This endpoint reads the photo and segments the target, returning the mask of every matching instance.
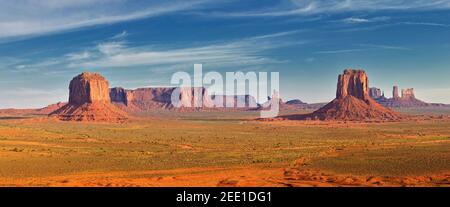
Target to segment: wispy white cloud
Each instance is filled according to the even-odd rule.
[[[450,9],[450,0],[350,0],[291,0],[276,6],[258,8],[252,11],[234,11],[226,12],[220,9],[220,5],[228,0],[192,0],[188,1],[178,0],[167,1],[163,0],[142,1],[124,0],[21,0],[14,1],[6,0],[0,0],[0,41],[11,38],[26,37],[82,28],[97,25],[110,24],[127,21],[164,15],[176,12],[183,12],[201,14],[207,17],[269,17],[292,16],[303,16],[319,14],[328,14],[358,11],[401,10],[435,10]],[[348,23],[365,23],[379,20],[360,17],[351,17],[344,20]],[[128,31],[124,31],[113,38],[119,39],[128,35]]]
[[[386,45],[380,44],[355,44],[357,47],[349,49],[331,50],[327,50],[314,52],[314,54],[332,54],[349,53],[360,52],[374,50],[412,50],[411,48],[399,46]]]
[[[122,39],[128,36],[130,34],[125,30],[123,31],[122,32],[115,35],[110,39]]]
[[[6,56],[0,56],[0,69],[4,69],[8,68],[17,67],[19,65],[23,64],[24,60],[21,58],[15,57],[11,57],[4,55]]]
[[[43,68],[44,69],[54,66],[62,64],[62,60],[61,60],[57,58],[49,58],[38,62],[29,63],[27,60],[23,60],[18,62],[13,66],[15,67],[9,67],[9,72],[16,73],[30,73],[41,72]]]
[[[425,26],[442,27],[450,27],[450,25],[449,24],[445,24],[433,22],[402,22],[398,24],[408,25],[412,25]]]
[[[415,27],[413,26],[420,27],[426,26],[431,27],[433,27],[450,28],[450,24],[441,23],[437,22],[424,22],[404,21],[399,21],[397,22],[390,22],[373,25],[362,27],[357,27],[347,28],[336,30],[333,31],[338,32],[350,32],[367,31],[371,31],[383,29],[390,27],[408,26]]]
[[[184,43],[184,45],[140,45],[136,46],[126,41],[125,37],[121,39],[108,38],[103,42],[95,44],[90,47],[79,48],[79,51],[73,51],[69,53],[36,60],[7,60],[0,62],[0,66],[9,72],[16,73],[33,73],[37,72],[54,76],[81,70],[88,68],[93,69],[128,68],[140,68],[147,67],[154,72],[161,73],[165,73],[189,68],[195,63],[204,63],[211,67],[216,66],[222,68],[237,66],[242,67],[266,65],[272,63],[276,64],[285,62],[285,60],[270,57],[268,54],[269,50],[285,47],[308,43],[308,41],[291,41],[289,37],[302,31],[299,30],[293,30],[275,33],[219,42],[207,42],[200,44],[196,44]]]
[[[370,20],[365,18],[361,18],[351,17],[349,18],[347,18],[342,20],[343,22],[352,24],[357,23],[366,23],[370,22]]]
[[[212,13],[209,15],[227,17],[269,17],[292,16],[302,16],[326,13],[340,13],[347,12],[370,11],[395,10],[435,10],[450,9],[450,0],[290,0],[288,4],[281,4],[270,9],[261,9],[252,11],[234,12],[218,12]]]
[[[366,50],[364,49],[345,49],[341,50],[331,50],[319,51],[313,53],[315,54],[332,54],[347,53],[360,52]]]
[[[81,61],[70,61],[70,68],[108,68],[165,65],[182,65],[196,63],[205,63],[211,65],[229,66],[232,65],[249,65],[273,63],[283,61],[267,57],[264,53],[271,49],[307,43],[307,41],[302,42],[300,41],[292,42],[288,40],[277,40],[278,37],[292,35],[298,31],[283,32],[246,38],[230,41],[209,43],[197,46],[189,46],[173,48],[159,47],[155,45],[139,46],[131,47],[124,41],[115,41],[100,43],[91,49],[89,53],[94,53],[89,59]]]
[[[211,0],[201,0],[183,1],[179,0],[169,1],[158,0],[154,1],[109,0],[42,0],[38,1],[32,0],[19,0],[15,1],[5,0],[0,0],[0,38],[4,38],[22,36],[37,35],[74,29],[96,25],[109,24],[162,15],[174,12],[184,11],[199,8],[212,2]]]
[[[346,18],[342,20],[339,21],[341,21],[348,24],[353,24],[370,23],[377,22],[386,21],[390,19],[390,17],[384,17],[385,16],[381,17],[366,18],[360,17],[352,17]]]
[[[385,45],[381,44],[358,44],[358,46],[366,47],[370,49],[378,49],[395,50],[411,50],[411,48],[400,46]]]
[[[91,57],[91,54],[87,51],[82,51],[84,52],[76,53],[71,53],[66,55],[66,57],[70,60],[82,60],[87,59]]]
[[[121,41],[115,41],[113,42],[109,42],[101,43],[97,45],[97,48],[99,52],[105,55],[113,55],[118,53],[124,50],[125,48],[125,42]]]
[[[256,36],[251,38],[249,38],[254,40],[257,39],[264,39],[273,38],[282,37],[290,35],[293,35],[299,33],[303,31],[307,31],[305,30],[294,30],[290,31],[287,31],[275,33],[264,35]]]

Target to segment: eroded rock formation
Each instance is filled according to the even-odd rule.
[[[412,88],[408,88],[410,89],[402,89],[402,99],[415,99],[414,89]]]
[[[117,106],[126,110],[135,112],[140,111],[145,111],[155,109],[165,108],[170,106],[171,93],[173,90],[173,88],[141,88],[134,90],[128,90],[121,88],[111,88],[110,93],[111,101]]]
[[[384,106],[394,108],[402,108],[417,107],[438,106],[443,105],[441,104],[430,104],[420,100],[415,97],[414,90],[413,88],[406,89],[402,89],[401,92],[401,96],[398,95],[399,88],[395,85],[393,88],[393,97],[391,98],[387,98],[383,96],[379,97],[376,97],[372,96],[372,98],[379,103]]]
[[[369,89],[369,94],[371,98],[376,99],[380,98],[380,97],[384,96],[384,93],[383,95],[381,89],[373,87],[372,87],[370,88]]]
[[[318,110],[307,116],[312,119],[329,120],[349,120],[353,121],[376,120],[396,120],[401,118],[401,115],[382,106],[373,100],[369,95],[369,84],[366,72],[362,70],[355,70],[347,69],[343,74],[339,75],[338,80],[336,98],[334,100]]]
[[[114,122],[127,120],[127,113],[119,109],[112,104],[109,92],[109,84],[107,80],[98,73],[93,73],[85,72],[73,78],[69,85],[69,102],[65,105],[50,114],[50,116],[56,117],[61,120],[68,121],[101,121]]]
[[[336,99],[340,99],[344,98],[348,96],[352,96],[356,98],[364,100],[368,98],[369,98],[368,87],[368,78],[364,70],[352,70],[348,69],[343,72],[345,73],[339,75],[338,78],[337,91],[336,95]]]
[[[69,86],[69,104],[79,104],[99,102],[110,102],[109,89],[109,83],[104,77],[97,73],[92,73],[86,72],[79,75],[72,79]]]
[[[252,106],[257,107],[256,99],[248,95],[225,96],[223,95],[209,95],[208,90],[200,87],[192,88],[187,87],[183,88],[167,87],[160,87],[158,88],[141,88],[133,90],[128,90],[121,88],[111,88],[110,93],[111,101],[116,105],[126,110],[134,112],[138,112],[156,110],[168,110],[166,109],[183,111],[202,110],[229,110],[224,106],[234,106],[234,110],[238,109],[236,104],[240,102],[245,104],[245,110]],[[175,90],[179,90],[179,95],[178,103],[182,107],[176,107],[177,103],[172,103],[172,94]]]
[[[393,99],[399,99],[400,98],[399,93],[399,91],[398,86],[393,86]]]

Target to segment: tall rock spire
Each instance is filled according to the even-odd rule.
[[[399,90],[398,86],[393,86],[393,99],[399,99],[400,98],[399,94]]]

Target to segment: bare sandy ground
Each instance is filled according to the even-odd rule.
[[[392,124],[380,123],[327,122],[309,121],[246,121],[245,128],[242,121],[229,121],[218,124],[213,122],[178,121],[162,122],[148,120],[127,125],[105,125],[71,124],[41,120],[14,120],[4,121],[0,133],[0,153],[4,176],[0,176],[0,186],[123,187],[179,187],[190,186],[259,187],[263,186],[280,187],[344,187],[439,186],[450,186],[450,173],[448,166],[450,136],[448,129],[450,122],[446,120],[419,120]],[[256,150],[251,160],[243,164],[236,164],[235,160],[244,161],[250,150]],[[269,159],[277,155],[292,156],[290,161]],[[186,162],[208,162],[206,166],[195,165],[187,167]],[[215,167],[218,159],[231,162],[222,167]],[[351,171],[369,169],[371,175],[365,175],[365,171],[356,174]],[[335,169],[333,165],[343,160],[348,160]],[[386,168],[381,174],[377,176],[377,167]],[[72,171],[66,170],[59,173],[63,167],[75,167]],[[112,157],[124,159],[116,162],[106,159]],[[151,163],[148,168],[144,167],[138,168],[143,163]],[[127,164],[138,158],[143,162]],[[161,165],[165,170],[158,170],[152,167]],[[177,152],[183,156],[175,156],[167,152]],[[401,174],[414,171],[418,175]],[[389,174],[393,167],[398,174]],[[125,167],[118,169],[110,167],[116,165]],[[372,165],[362,165],[370,161],[375,163]],[[394,158],[398,159],[390,163],[384,163]],[[407,169],[398,169],[400,164]],[[348,162],[352,164],[351,169],[347,167]],[[356,155],[360,160],[352,160]],[[202,158],[207,155],[211,155],[206,159]],[[17,175],[24,172],[24,176]],[[174,166],[168,165],[177,162]],[[43,174],[48,171],[52,174]],[[108,163],[100,165],[104,161]]]
[[[280,166],[260,165],[259,166],[226,168],[198,168],[167,170],[142,171],[128,172],[119,171],[115,172],[98,172],[80,173],[69,175],[16,179],[0,178],[0,186],[27,186],[74,187],[183,187],[187,186],[192,187],[306,187],[394,187],[398,186],[407,187],[426,187],[445,186],[450,187],[450,172],[437,175],[397,177],[362,176],[342,175],[318,171],[313,169],[285,168],[280,168]],[[299,159],[297,164],[302,165],[303,159]]]

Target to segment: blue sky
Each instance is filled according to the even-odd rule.
[[[402,88],[415,88],[417,97],[426,101],[450,103],[450,0],[282,0],[278,1],[252,0],[241,1],[235,0],[152,1],[114,0],[20,0],[14,1],[0,0],[0,108],[19,108],[40,107],[60,101],[66,101],[68,97],[68,84],[72,77],[83,71],[101,72],[110,82],[110,86],[121,86],[128,88],[168,85],[172,74],[178,71],[193,72],[193,63],[203,63],[204,71],[280,71],[280,94],[283,99],[300,99],[307,102],[324,102],[334,99],[337,75],[347,68],[363,68],[368,72],[371,86],[381,87],[390,97],[392,85],[398,85]]]

